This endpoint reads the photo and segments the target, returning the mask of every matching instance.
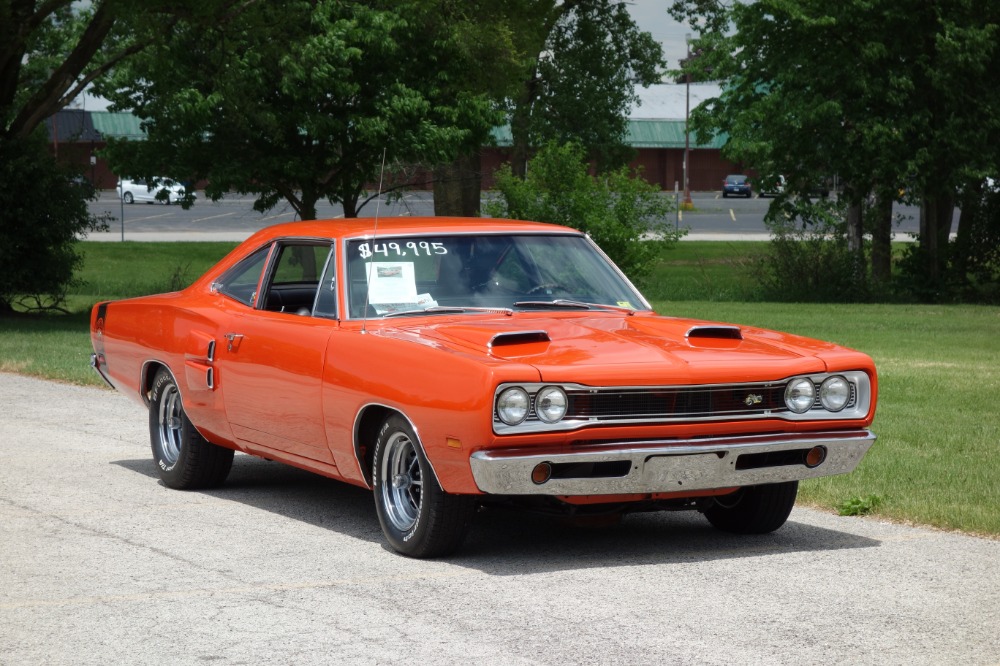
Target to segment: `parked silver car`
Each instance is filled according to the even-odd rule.
[[[181,183],[169,178],[157,177],[147,181],[143,179],[121,179],[117,186],[118,192],[124,203],[131,204],[137,201],[171,203],[180,202],[186,196],[186,189]],[[190,197],[197,198],[196,194],[192,190]]]

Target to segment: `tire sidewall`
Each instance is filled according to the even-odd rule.
[[[163,451],[159,430],[159,418],[160,404],[165,393],[172,387],[179,392],[176,381],[168,371],[162,369],[155,377],[151,391],[150,398],[149,424],[152,453],[160,477],[168,486],[175,485],[181,481],[181,474],[185,467],[185,460],[190,448],[190,437],[188,433],[190,426],[186,414],[182,413],[182,422],[180,442],[180,449],[176,460],[172,465],[167,461]]]
[[[395,550],[408,555],[418,554],[427,535],[430,506],[428,494],[434,492],[437,481],[423,452],[418,439],[411,426],[402,417],[394,416],[386,420],[379,432],[375,446],[372,471],[372,482],[378,518],[387,539]],[[383,486],[386,480],[381,476],[387,441],[398,432],[405,434],[413,444],[420,469],[422,484],[420,507],[414,524],[406,531],[399,530],[388,517],[383,501]]]

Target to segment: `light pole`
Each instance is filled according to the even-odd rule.
[[[685,146],[683,166],[684,197],[682,205],[686,211],[693,209],[693,203],[691,197],[689,183],[689,167],[690,151],[689,128],[690,104],[690,74],[688,70],[685,73],[686,95],[685,126]],[[690,33],[686,33],[685,38],[687,49],[687,56],[685,60],[685,68],[689,67],[691,54],[690,49]]]

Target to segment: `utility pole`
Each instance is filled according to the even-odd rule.
[[[686,94],[685,129],[685,146],[683,168],[684,198],[682,205],[685,210],[693,210],[693,202],[691,198],[689,183],[690,138],[689,133],[690,101],[690,72],[685,72]],[[691,54],[690,47],[690,32],[685,37],[687,48],[687,56],[685,62],[685,67],[689,66]]]

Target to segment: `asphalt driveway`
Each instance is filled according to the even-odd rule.
[[[145,411],[111,390],[75,387],[0,373],[0,664],[605,664],[999,664],[1000,651],[1000,541],[796,508],[786,526],[771,536],[740,538],[717,533],[697,513],[632,515],[615,528],[583,529],[539,517],[494,510],[480,514],[462,553],[449,560],[415,562],[385,548],[369,492],[240,454],[226,487],[212,492],[172,492],[157,481],[150,455]]]

